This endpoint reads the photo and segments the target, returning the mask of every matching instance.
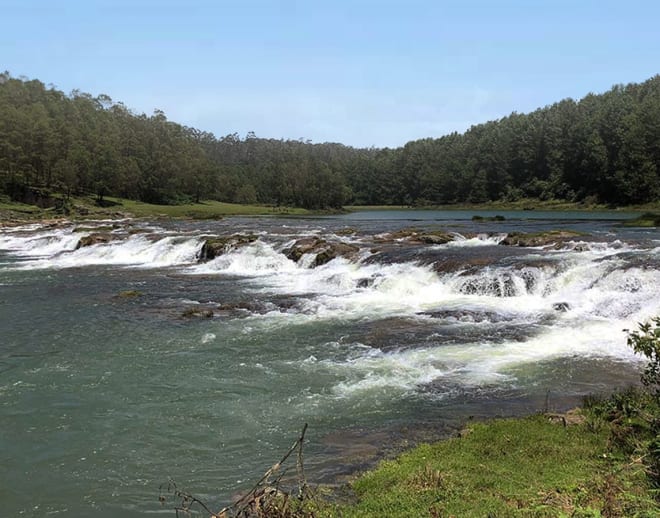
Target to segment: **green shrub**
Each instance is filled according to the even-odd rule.
[[[660,317],[655,317],[649,322],[641,323],[638,325],[639,329],[629,333],[627,343],[637,353],[644,355],[649,360],[641,378],[642,383],[654,393],[656,397],[660,397]]]

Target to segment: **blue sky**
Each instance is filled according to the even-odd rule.
[[[253,131],[260,137],[307,139],[317,142],[332,141],[359,146],[399,146],[412,139],[438,136],[516,112],[527,112],[567,97],[579,98],[590,92],[604,92],[614,84],[642,81],[660,72],[660,1],[421,1],[356,0],[312,1],[192,0],[186,1],[0,0],[0,67],[15,75],[36,78],[66,92],[76,88],[95,95],[104,93],[139,113],[162,109],[169,119],[221,135]]]

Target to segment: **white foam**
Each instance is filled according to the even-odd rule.
[[[205,333],[202,337],[200,341],[202,344],[206,344],[212,342],[216,339],[216,335],[213,333]]]
[[[394,391],[405,393],[432,382],[437,382],[465,387],[488,386],[513,382],[511,370],[519,366],[571,356],[583,358],[596,357],[636,363],[641,361],[625,344],[624,328],[632,323],[624,321],[591,321],[578,328],[571,325],[547,328],[546,332],[525,341],[512,341],[499,344],[485,343],[459,344],[385,352],[375,349],[368,349],[364,353],[364,346],[357,344],[355,349],[361,352],[360,356],[341,360],[307,361],[306,369],[320,369],[332,372],[342,379],[333,386],[333,393],[340,398],[363,397],[370,392]]]
[[[68,253],[62,253],[43,259],[38,259],[21,263],[19,267],[27,269],[56,268],[67,268],[91,265],[116,265],[136,267],[163,267],[187,264],[194,262],[201,245],[200,238],[169,236],[159,239],[150,239],[143,235],[137,234],[127,238],[96,245],[83,247],[72,251],[64,250]]]
[[[479,234],[471,238],[467,238],[460,234],[455,234],[454,240],[450,241],[443,245],[439,245],[439,247],[456,248],[464,248],[486,246],[492,246],[497,245],[506,238],[508,234],[504,233],[498,234]]]
[[[17,256],[28,257],[49,257],[59,253],[75,250],[80,238],[89,234],[83,233],[74,233],[71,228],[61,229],[49,230],[37,233],[28,233],[15,229],[11,232],[3,232],[0,236],[0,250],[6,250]]]
[[[187,273],[196,274],[227,274],[251,277],[258,277],[288,272],[294,273],[299,269],[297,265],[275,250],[271,245],[258,240],[252,243],[225,253],[208,262],[194,266],[186,270]]]

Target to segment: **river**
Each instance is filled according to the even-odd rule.
[[[621,227],[625,213],[501,212],[505,221],[471,221],[474,212],[375,211],[315,218],[239,217],[213,221],[128,220],[0,227],[0,514],[4,516],[62,516],[129,517],[155,513],[174,516],[170,503],[162,508],[158,501],[159,485],[172,478],[216,509],[247,488],[290,446],[305,422],[309,423],[306,465],[311,481],[335,481],[346,471],[367,465],[390,445],[444,436],[470,417],[512,415],[576,404],[585,394],[606,392],[637,380],[642,363],[626,345],[625,329],[660,313],[660,231]],[[306,253],[296,262],[284,255],[298,240],[313,238],[344,244],[351,252],[314,267],[315,253]],[[571,230],[585,234],[544,247],[505,246],[502,241],[510,232],[540,232],[553,229]],[[209,261],[199,261],[205,239],[236,234],[252,237]],[[411,239],[411,226],[418,233],[441,230],[454,236],[451,242],[435,244]],[[76,248],[81,238],[101,233],[106,241]]]

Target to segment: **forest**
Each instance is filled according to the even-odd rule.
[[[660,199],[660,74],[639,84],[617,85],[603,94],[589,94],[579,100],[565,99],[527,114],[513,113],[501,119],[476,125],[464,132],[412,141],[399,148],[362,149],[334,143],[259,138],[252,132],[243,137],[235,133],[221,136],[170,121],[160,109],[151,115],[139,114],[104,94],[96,96],[75,90],[67,94],[40,81],[14,77],[8,72],[0,73],[0,193],[19,201],[37,189],[69,195],[95,195],[100,202],[108,195],[159,204],[177,204],[206,199],[238,203],[323,209],[354,205],[399,205],[418,206],[517,200],[528,198],[626,206]]]

